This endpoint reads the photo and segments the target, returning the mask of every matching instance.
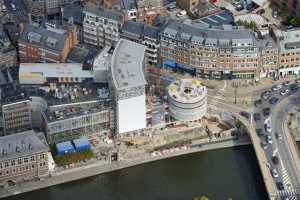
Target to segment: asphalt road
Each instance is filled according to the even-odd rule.
[[[268,148],[264,150],[268,159],[268,163],[270,170],[276,169],[278,173],[278,178],[274,178],[274,182],[282,182],[284,186],[285,190],[283,191],[278,191],[282,199],[286,199],[286,198],[290,200],[295,199],[300,199],[300,185],[299,181],[300,177],[295,166],[289,147],[286,140],[286,136],[283,129],[283,123],[289,111],[297,104],[299,105],[299,101],[300,93],[299,91],[293,94],[292,92],[284,96],[280,95],[280,90],[276,91],[272,91],[272,97],[275,96],[279,98],[278,104],[270,104],[269,100],[262,100],[262,104],[258,106],[254,109],[254,113],[259,113],[262,119],[254,122],[254,127],[263,129],[265,135],[269,134],[272,138],[272,144],[267,142]],[[272,132],[268,134],[264,126],[267,119],[270,119]],[[263,109],[269,107],[271,110],[270,116],[264,116]],[[275,165],[272,161],[272,156],[276,155],[279,159],[279,163]],[[282,135],[282,139],[278,139],[275,134],[276,132]],[[261,142],[266,141],[266,136],[261,136]],[[290,87],[288,86],[284,86],[283,89]]]

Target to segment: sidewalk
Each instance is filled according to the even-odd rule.
[[[109,172],[147,163],[169,158],[182,155],[204,151],[231,147],[243,145],[248,145],[252,143],[250,141],[240,140],[242,141],[234,140],[230,140],[228,141],[220,142],[218,143],[206,144],[200,147],[196,147],[182,151],[171,153],[167,155],[161,156],[150,156],[124,161],[114,162],[110,164],[103,164],[103,162],[96,162],[96,163],[78,168],[69,169],[62,172],[53,173],[52,176],[42,181],[34,181],[26,182],[7,188],[0,188],[0,198],[2,198],[22,193],[36,190],[52,186],[85,178]]]

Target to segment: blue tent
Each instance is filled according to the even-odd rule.
[[[71,142],[72,141],[67,141],[65,142],[57,143],[56,146],[56,150],[58,155],[63,155],[68,153],[75,152],[75,150]]]
[[[91,147],[91,145],[87,138],[88,137],[82,137],[78,139],[74,139],[73,142],[75,148],[77,152],[80,151],[88,149],[92,148]]]

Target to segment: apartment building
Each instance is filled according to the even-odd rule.
[[[241,29],[227,25],[220,27],[211,28],[203,27],[197,24],[178,23],[177,21],[171,21],[161,33],[161,54],[162,62],[165,68],[189,73],[193,75],[205,78],[227,79],[238,78],[253,78],[257,75],[259,68],[259,50],[254,36],[249,30]]]
[[[290,14],[297,15],[299,18],[300,14],[300,1],[296,0],[272,0],[271,2],[279,8],[284,12],[290,12]]]
[[[11,182],[16,183],[33,179],[38,178],[44,177],[49,175],[48,160],[48,155],[47,153],[49,150],[48,146],[39,139],[36,133],[32,131],[28,131],[0,137],[0,184],[3,185]]]
[[[280,76],[295,75],[299,75],[300,73],[300,30],[292,30],[284,31],[276,29],[274,30],[273,31],[273,35],[279,47],[279,64],[278,75]]]
[[[123,24],[126,20],[126,15],[123,11],[115,9],[109,9],[97,7],[94,4],[88,3],[85,6],[83,11],[84,15],[83,28],[83,33],[84,43],[89,44],[87,45],[95,46],[99,48],[103,48],[106,46],[110,46],[115,47],[120,38],[120,30]]]
[[[15,97],[7,98],[6,99],[2,101],[1,110],[2,119],[3,127],[3,131],[4,135],[14,134],[15,133],[25,131],[31,129],[31,101],[21,95],[20,98],[16,96]]]
[[[159,16],[164,16],[164,11],[163,0],[137,0],[137,21],[140,21],[146,24],[147,25],[153,25],[154,22],[156,17]]]
[[[90,102],[83,102],[72,105],[66,106],[55,106],[49,107],[46,112],[42,113],[43,117],[43,128],[49,143],[59,142],[67,140],[79,138],[81,136],[88,136],[105,131],[113,130],[114,126],[114,112],[110,100],[102,100],[104,101]]]
[[[17,54],[16,50],[12,44],[11,43],[8,37],[4,31],[2,26],[0,26],[0,69],[6,68],[13,67],[17,65]]]
[[[161,29],[157,27],[145,25],[143,23],[139,22],[131,21],[125,22],[121,30],[121,38],[122,38],[133,41],[137,43],[145,45],[146,49],[145,54],[145,62],[149,64],[150,65],[154,65],[158,64],[159,52],[160,43],[159,42],[159,33]]]
[[[267,38],[260,40],[259,44],[258,42],[260,53],[260,65],[259,63],[260,71],[260,77],[277,77],[278,73],[279,57],[279,52],[278,45],[272,38],[268,37]]]
[[[44,0],[45,2],[45,7],[47,14],[55,14],[60,12],[60,8],[65,5],[78,4],[82,3],[84,1],[82,0]]]
[[[65,62],[67,56],[73,46],[77,44],[77,39],[76,28],[73,26],[66,26],[65,29],[44,28],[38,27],[33,26],[29,24],[20,24],[20,30],[21,34],[18,43],[20,59],[21,62],[26,63],[45,62],[54,63]]]
[[[199,3],[199,0],[176,0],[176,2],[179,6],[180,7],[190,13],[192,13],[196,11],[197,11]]]
[[[42,14],[46,13],[46,0],[25,0],[24,2],[29,12],[33,14]]]

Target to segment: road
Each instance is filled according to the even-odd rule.
[[[278,178],[274,177],[274,181],[277,185],[280,181],[283,185],[285,190],[278,190],[279,196],[280,194],[280,199],[284,199],[288,198],[289,200],[300,199],[300,185],[299,181],[300,177],[298,169],[296,167],[295,161],[291,152],[290,146],[288,143],[288,139],[283,128],[283,124],[286,117],[288,113],[292,108],[296,104],[300,103],[294,100],[300,97],[300,92],[293,94],[290,91],[291,96],[286,96],[280,95],[280,91],[291,87],[288,85],[277,91],[272,91],[272,97],[266,100],[262,99],[262,104],[257,106],[254,110],[255,113],[260,115],[261,119],[254,122],[253,126],[257,129],[262,129],[264,134],[261,138],[261,142],[265,142],[267,145],[267,149],[264,151],[268,159],[268,163],[270,170],[276,169],[278,173]],[[275,96],[279,98],[278,103],[272,104],[270,103],[269,99]],[[264,108],[270,108],[271,111],[269,115],[264,114],[263,111]],[[268,132],[265,126],[268,122],[266,121],[270,121],[271,131]],[[273,156],[278,156],[279,163],[277,164],[272,161]],[[270,135],[272,138],[272,143],[266,139],[267,135]],[[277,138],[275,133],[282,135],[282,139]]]

